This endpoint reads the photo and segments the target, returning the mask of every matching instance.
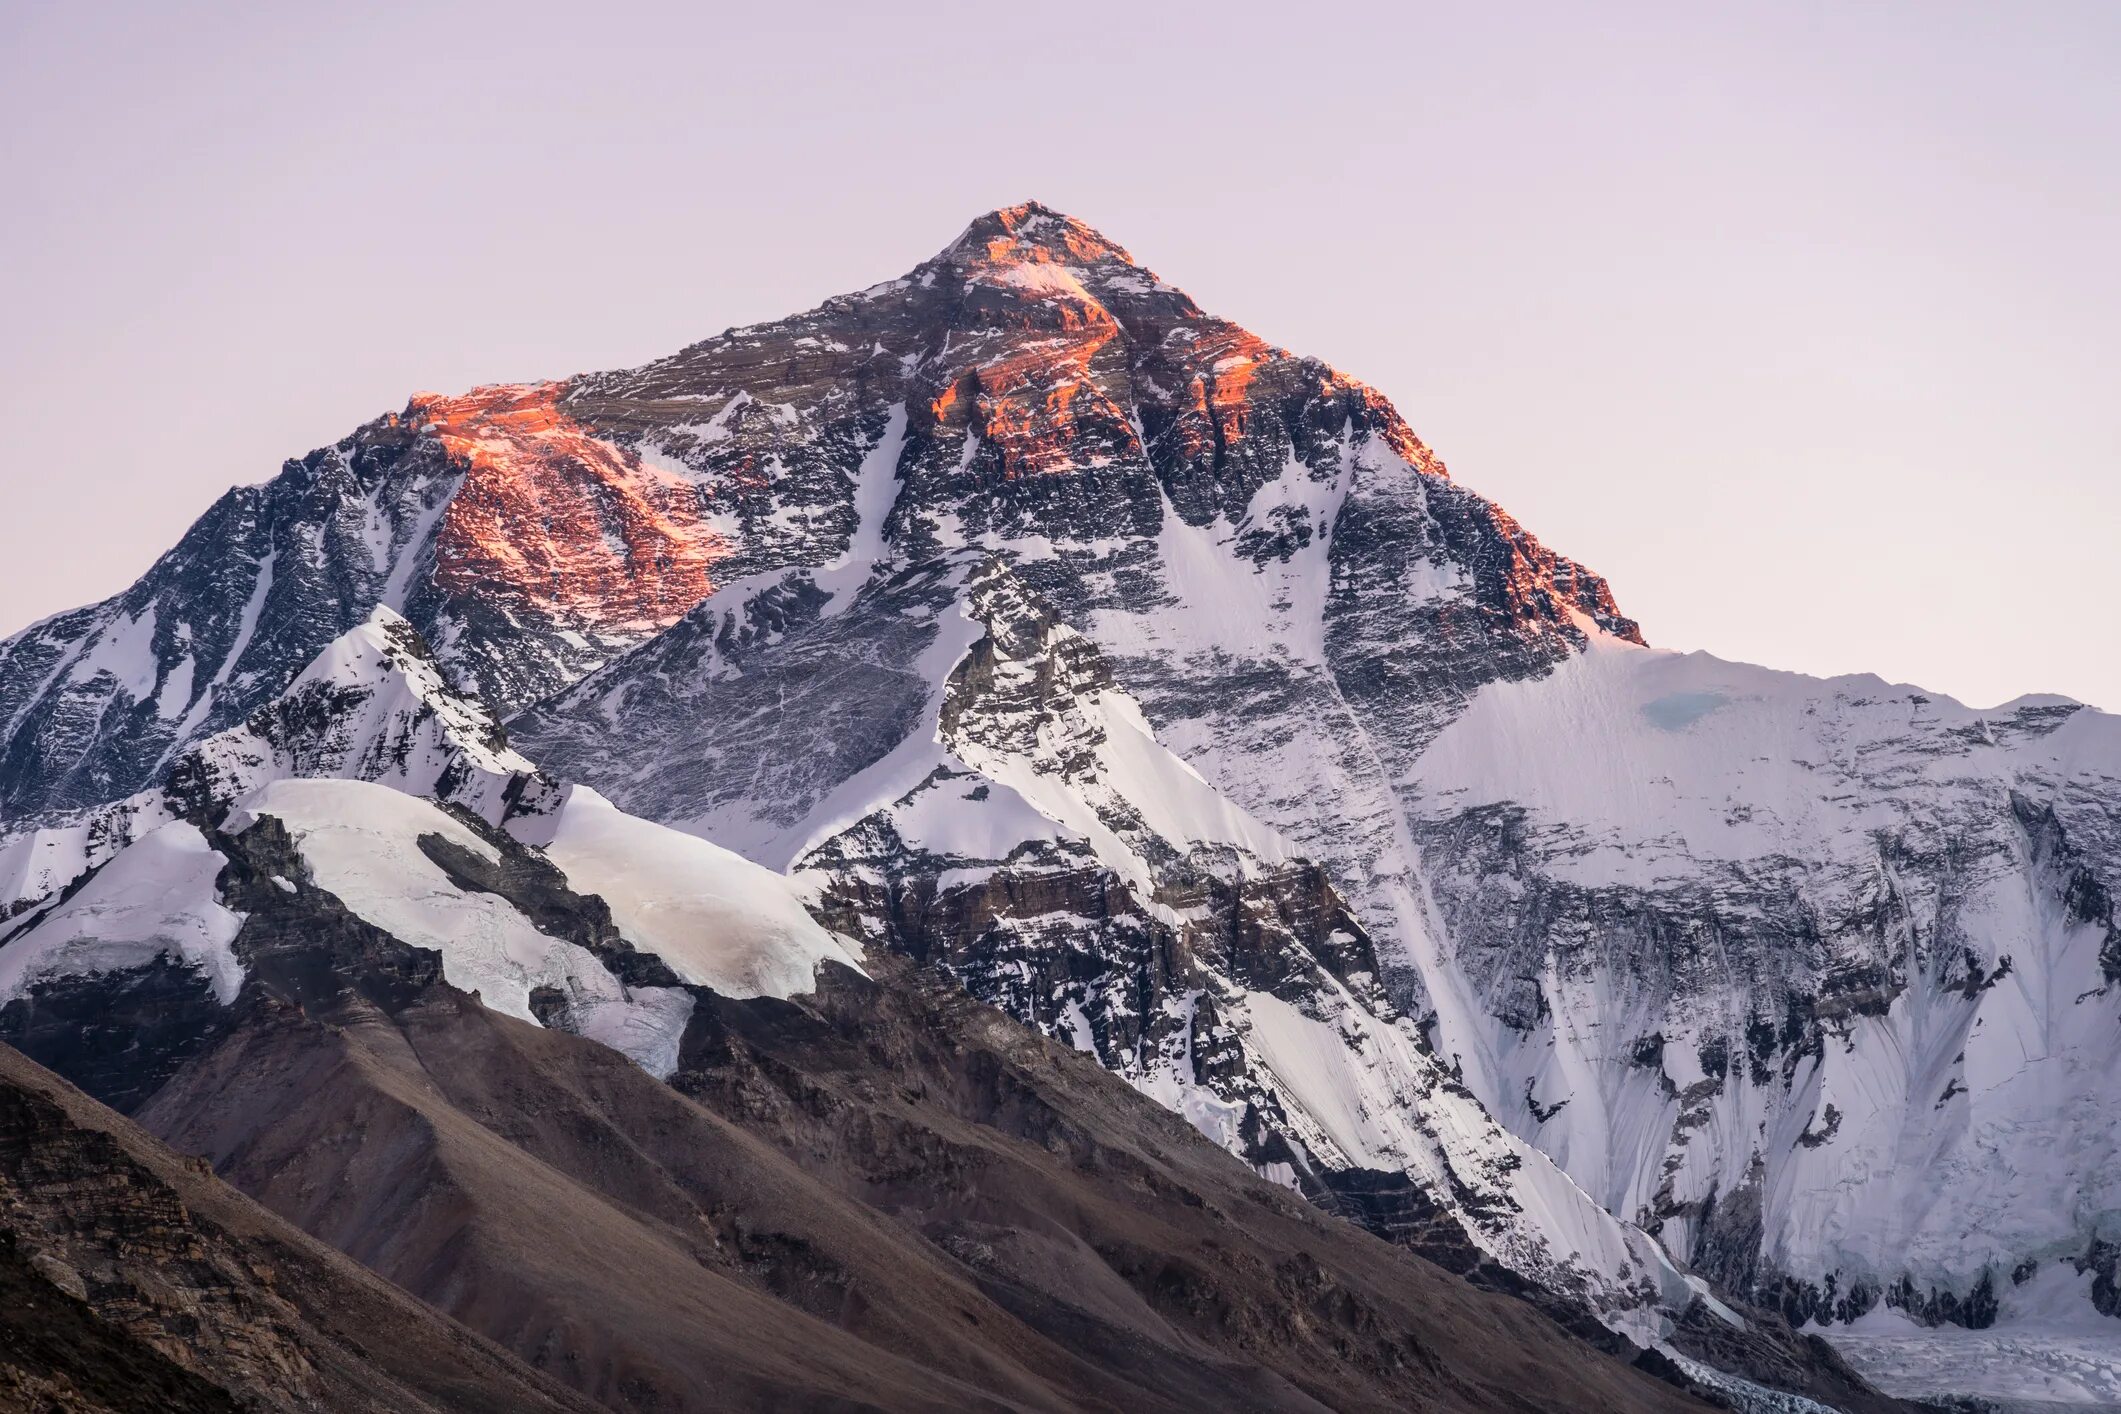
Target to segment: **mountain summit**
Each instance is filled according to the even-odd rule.
[[[995,209],[973,220],[961,235],[938,255],[936,261],[970,265],[977,262],[1022,263],[1029,261],[1066,265],[1120,264],[1139,269],[1130,253],[1084,222],[1034,200]]]
[[[724,582],[789,567],[821,568],[882,536],[912,553],[1033,533],[1058,541],[1093,527],[1152,537],[1166,514],[1189,526],[1236,519],[1288,463],[1339,437],[1373,437],[1426,478],[1445,470],[1375,391],[1210,316],[1085,224],[1029,202],[979,217],[953,245],[905,276],[773,324],[737,329],[636,370],[456,395],[416,394],[404,408],[223,497],[139,583],[109,601],[51,618],[0,644],[0,810],[27,819],[137,791],[188,742],[242,720],[375,602],[405,613],[456,671],[508,714],[563,687],[670,624]],[[1551,554],[1476,497],[1445,496],[1462,534],[1476,538],[1486,597],[1505,613],[1566,628],[1574,610],[1630,636],[1601,581]]]

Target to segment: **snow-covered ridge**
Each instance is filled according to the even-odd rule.
[[[455,690],[403,617],[384,607],[329,646],[284,693],[241,726],[208,739],[174,763],[168,783],[61,832],[43,830],[8,842],[0,854],[21,891],[14,918],[0,922],[0,1002],[37,999],[46,988],[135,972],[160,960],[193,972],[223,1007],[235,1001],[246,975],[243,915],[223,905],[218,885],[240,838],[268,818],[285,831],[298,863],[271,881],[290,898],[313,887],[400,943],[440,954],[443,979],[493,1008],[538,1024],[556,1024],[614,1047],[660,1077],[673,1071],[698,987],[733,997],[789,997],[812,989],[821,963],[860,968],[860,949],[817,924],[788,880],[701,840],[623,815],[598,796],[545,779],[505,739],[487,706]],[[464,884],[435,860],[437,845],[505,870],[498,844],[466,823],[482,819],[524,841],[579,893],[604,898],[625,944],[667,969],[669,985],[626,982],[580,940],[551,933],[500,892]]]
[[[497,822],[535,767],[510,747],[494,714],[481,700],[455,691],[416,630],[395,610],[378,605],[365,622],[334,640],[282,695],[243,725],[205,741],[182,758],[177,778],[223,799],[254,790],[276,778],[329,776],[374,781],[413,795],[437,797]]]
[[[623,936],[638,949],[663,959],[683,981],[735,998],[792,996],[811,990],[818,965],[830,961],[861,971],[860,949],[817,924],[788,879],[704,839],[629,816],[587,787],[567,786],[551,810],[510,820],[513,836],[540,849],[577,891],[598,896],[608,904]]]
[[[218,818],[233,802],[277,779],[328,776],[377,781],[415,795],[433,795],[496,822],[520,796],[539,797],[550,784],[537,784],[533,764],[511,749],[489,707],[453,689],[419,636],[396,611],[379,604],[365,621],[330,643],[281,695],[245,722],[202,741],[170,763],[163,783],[66,824],[37,828],[0,841],[0,917],[34,907],[160,824],[181,817],[203,822]]]
[[[1074,835],[1088,840],[1099,858],[1146,897],[1154,897],[1172,868],[1206,851],[1228,853],[1237,872],[1287,863],[1294,857],[1284,840],[1214,790],[1194,769],[1161,745],[1135,700],[1118,687],[1091,641],[1061,623],[1000,560],[989,560],[968,582],[962,612],[985,632],[952,671],[948,690],[958,700],[938,724],[938,737],[963,765],[1018,797]],[[982,710],[967,710],[960,704],[976,695]]]
[[[518,1019],[545,1024],[532,1006],[533,992],[544,988],[562,997],[567,1028],[617,1049],[660,1078],[673,1071],[694,998],[680,988],[626,985],[583,946],[541,931],[526,915],[498,894],[464,888],[433,861],[423,843],[436,838],[496,865],[500,861],[492,846],[428,800],[363,780],[282,778],[245,796],[222,825],[237,836],[268,816],[287,828],[312,883],[330,893],[353,914],[408,945],[439,953],[447,983]]]

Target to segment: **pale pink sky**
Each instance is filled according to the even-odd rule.
[[[1034,196],[1092,222],[1213,310],[1380,386],[1465,483],[1496,498],[1550,544],[1604,572],[1652,641],[1818,673],[1870,670],[1984,704],[2051,690],[2121,709],[2121,642],[2111,595],[2121,504],[2121,7],[2110,3],[1830,5],[792,5],[97,6],[0,0],[0,489],[0,631],[122,588],[219,493],[402,403],[409,392],[623,365],[901,273],[989,207]]]

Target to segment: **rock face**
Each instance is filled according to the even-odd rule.
[[[1307,1196],[1338,1206],[1340,1187],[1378,1173],[1409,1175],[1434,1200],[1438,1232],[1421,1231],[1431,1257],[1492,1262],[1649,1342],[1662,1333],[1660,1311],[1682,1311],[1696,1296],[1648,1238],[1613,1221],[1538,1153],[1495,1125],[1385,996],[1374,942],[1329,877],[1163,748],[1092,642],[1066,626],[998,559],[972,564],[943,634],[974,638],[945,678],[932,715],[887,762],[850,780],[788,837],[821,837],[797,856],[797,876],[817,888],[821,916],[936,968],[972,993],[1086,1053],[1189,1119],[1209,1138]]]
[[[270,483],[231,490],[144,578],[116,598],[38,624],[0,645],[0,812],[15,820],[37,819],[126,795],[152,784],[176,755],[203,736],[236,724],[277,695],[321,649],[379,605],[401,612],[441,649],[449,669],[503,708],[523,706],[662,628],[712,590],[711,566],[727,552],[696,486],[595,438],[556,408],[557,387],[488,388],[456,399],[417,394],[407,406],[288,466]]]

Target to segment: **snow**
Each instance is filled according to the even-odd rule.
[[[513,821],[518,836],[540,845],[576,891],[603,898],[627,942],[664,960],[684,980],[732,998],[789,997],[815,990],[817,968],[828,960],[862,971],[857,949],[813,920],[789,879],[706,840],[630,816],[587,787],[572,786],[556,813]]]
[[[1257,489],[1236,525],[1220,518],[1200,527],[1187,523],[1165,497],[1157,550],[1165,590],[1176,602],[1146,613],[1131,610],[1103,611],[1095,620],[1091,635],[1110,651],[1124,655],[1141,652],[1248,659],[1270,653],[1310,666],[1324,666],[1323,605],[1330,583],[1331,531],[1350,487],[1353,467],[1337,465],[1321,474],[1290,457],[1278,477]],[[1270,530],[1292,519],[1309,527],[1309,540],[1286,559],[1253,560],[1237,552],[1236,541],[1249,530]]]
[[[1697,1383],[1719,1392],[1732,1408],[1743,1414],[1841,1414],[1834,1408],[1803,1396],[1774,1389],[1717,1369],[1670,1346],[1661,1344],[1659,1349]]]
[[[1059,296],[1089,303],[1096,302],[1072,269],[1049,261],[984,265],[979,272],[989,282],[1018,288],[1035,295]]]
[[[996,750],[961,733],[951,743],[958,759],[1072,834],[1088,840],[1102,862],[1138,887],[1145,900],[1156,892],[1155,864],[1142,851],[1139,834],[1147,833],[1183,850],[1199,844],[1227,844],[1245,852],[1252,861],[1286,862],[1291,854],[1284,842],[1213,789],[1185,762],[1162,747],[1131,697],[1110,688],[1078,699],[1082,720],[1040,730],[1039,750],[1029,754]],[[1111,822],[1129,819],[1125,834]]]
[[[1103,686],[1074,695],[1056,716],[1039,724],[1037,745],[1029,754],[987,745],[977,724],[966,719],[946,740],[940,722],[948,681],[973,644],[991,636],[979,595],[986,591],[1007,598],[1012,581],[996,589],[963,593],[918,661],[915,671],[934,686],[919,730],[825,796],[797,827],[764,839],[730,818],[687,822],[685,829],[722,839],[770,867],[791,868],[814,848],[873,812],[890,806],[894,825],[908,843],[960,860],[997,861],[1030,840],[1087,840],[1101,861],[1137,886],[1145,899],[1155,892],[1155,866],[1143,850],[1149,835],[1183,852],[1198,844],[1238,850],[1240,871],[1291,858],[1286,842],[1214,790],[1195,770],[1160,744],[1137,703],[1117,687]],[[1051,658],[1081,636],[1055,625],[1029,658],[1012,661],[997,648],[996,673],[1005,683],[1035,681]],[[983,800],[969,798],[979,780],[989,787]]]
[[[178,820],[155,828],[116,855],[81,889],[0,950],[0,1002],[27,995],[37,983],[63,976],[90,975],[145,966],[165,954],[198,971],[224,1006],[235,1000],[244,974],[231,946],[243,919],[220,904],[214,887],[225,862],[195,826]]]
[[[159,675],[159,662],[153,646],[158,611],[152,602],[139,615],[123,614],[103,630],[76,662],[69,677],[74,681],[85,683],[105,673],[135,700],[144,700],[154,691]]]
[[[6,724],[4,735],[6,739],[13,739],[30,713],[36,709],[55,685],[67,676],[93,638],[109,620],[84,625],[72,640],[53,638],[48,631],[54,621],[65,615],[54,615],[31,625],[13,638],[0,643],[0,666],[5,666],[16,647],[31,644],[62,649],[32,691],[24,695]],[[99,612],[115,612],[110,605],[97,606]]]
[[[961,765],[937,741],[935,727],[949,673],[981,635],[981,627],[959,613],[940,615],[935,636],[923,650],[913,669],[921,679],[934,685],[921,720],[929,725],[910,734],[889,752],[833,789],[795,826],[786,830],[742,829],[739,821],[720,819],[682,822],[681,829],[719,839],[772,870],[787,869],[811,849],[867,816],[879,803],[894,800],[921,785],[937,768],[952,769]]]
[[[582,1033],[618,1049],[661,1078],[671,1073],[693,998],[675,988],[626,988],[588,949],[539,931],[529,919],[498,895],[461,888],[418,847],[422,837],[433,835],[489,861],[498,861],[497,850],[431,802],[366,781],[286,779],[270,782],[231,813],[225,828],[239,834],[265,815],[276,818],[289,830],[316,883],[361,918],[410,945],[440,953],[445,981],[495,1010],[536,1024],[529,997],[536,987],[555,987],[566,997]]]
[[[1040,840],[1073,841],[1082,837],[1054,821],[1012,788],[960,771],[933,778],[894,805],[890,813],[893,825],[908,846],[948,858],[999,863],[1025,842]],[[983,869],[974,871],[983,877],[991,871]]]
[[[936,883],[945,889],[982,879],[1026,842],[1043,841],[1090,852],[1129,885],[1140,905],[1184,925],[1158,898],[1160,875],[1176,852],[1237,877],[1294,860],[1291,848],[1159,742],[1136,700],[1112,683],[1081,636],[1042,615],[1010,572],[989,566],[973,574],[920,661],[920,674],[936,685],[921,729],[833,791],[788,838],[804,841],[793,852],[746,844],[753,858],[808,867],[812,848],[879,813],[908,847],[949,862]],[[1501,1216],[1475,1236],[1500,1259],[1584,1292],[1614,1328],[1644,1342],[1659,1335],[1658,1297],[1683,1306],[1697,1293],[1646,1235],[1615,1220],[1543,1154],[1494,1123],[1471,1095],[1451,1084],[1408,1023],[1376,1015],[1323,972],[1323,1012],[1222,982],[1217,1007],[1247,1052],[1249,1075],[1267,1088],[1298,1139],[1326,1163],[1405,1170],[1439,1191],[1478,1190]],[[1196,1082],[1190,1050],[1196,994],[1176,1000],[1165,1051],[1120,1070],[1139,1090],[1182,1115],[1210,1140],[1241,1154],[1244,1103]],[[945,729],[943,706],[956,668],[979,639],[989,656],[981,690],[952,699]],[[1087,1013],[1073,997],[1061,1002],[1056,1033],[1077,1050],[1095,1046]],[[1078,930],[1086,920],[1058,915],[1008,921],[1029,935],[1046,922]]]
[[[91,866],[89,831],[79,825],[39,828],[0,840],[0,916],[21,905],[33,903],[57,893]]]
[[[1161,744],[1133,696],[1108,681],[1091,680],[1067,684],[1067,690],[1050,694],[1043,684],[1090,646],[1072,629],[1055,623],[1038,631],[1037,641],[1024,645],[1015,632],[990,632],[995,691],[1005,698],[1029,695],[1041,702],[1031,744],[1018,741],[1019,726],[973,709],[964,709],[944,742],[957,760],[1015,795],[1071,834],[1087,840],[1101,861],[1131,883],[1145,901],[1157,893],[1158,854],[1169,847],[1183,854],[1200,845],[1237,850],[1239,873],[1293,857],[1284,840],[1215,790],[1194,768]],[[991,615],[995,624],[1023,614],[1021,583],[1003,572],[973,586],[959,608],[969,618]]]
[[[433,662],[406,647],[409,626],[393,609],[378,604],[367,620],[330,643],[282,695],[283,704],[317,696],[329,704],[329,721],[308,725],[291,738],[264,739],[250,722],[219,734],[193,748],[232,799],[280,776],[344,776],[380,782],[414,795],[433,794],[446,786],[451,800],[491,820],[500,818],[512,783],[536,769],[516,751],[489,744],[495,726],[483,705],[454,691]]]
[[[251,720],[204,739],[182,754],[196,781],[209,783],[216,802],[230,804],[273,779],[297,776],[341,776],[373,780],[419,796],[446,787],[450,800],[494,821],[504,811],[513,784],[535,768],[514,751],[487,745],[494,725],[481,704],[453,692],[432,662],[408,650],[401,641],[406,622],[392,610],[379,605],[370,618],[327,646],[280,699]],[[45,900],[177,811],[159,786],[92,811],[72,822],[0,840],[0,914]]]
[[[421,512],[399,549],[383,589],[381,602],[394,610],[404,610],[413,577],[420,571],[423,551],[462,480],[462,472],[455,472],[448,477],[449,488],[440,494],[433,494],[432,483],[424,484],[419,488],[421,495],[433,497],[423,505]]]
[[[885,525],[901,488],[898,465],[905,441],[907,410],[903,401],[891,407],[885,429],[856,470],[852,500],[858,523],[845,551],[813,573],[815,583],[832,597],[821,613],[830,618],[843,611],[887,555]]]
[[[1241,1130],[1248,1106],[1224,1100],[1209,1087],[1195,1081],[1194,1037],[1201,990],[1190,991],[1180,998],[1167,999],[1165,1009],[1183,1025],[1174,1033],[1182,1044],[1150,1059],[1140,1073],[1128,1077],[1135,1088],[1151,1099],[1182,1116],[1201,1135],[1228,1152],[1241,1157],[1246,1149]],[[1078,1003],[1070,1003],[1074,1016],[1080,1019],[1075,1042],[1077,1048],[1095,1053],[1094,1036]]]
[[[2070,704],[2042,699],[1990,713],[1868,675],[1820,680],[1693,654],[1658,652],[1595,634],[1588,648],[1541,679],[1489,684],[1402,780],[1416,815],[1444,823],[1481,807],[1519,807],[1530,865],[1561,885],[1632,891],[1679,918],[1801,907],[1825,935],[1785,956],[1754,956],[1747,940],[1714,935],[1635,959],[1628,934],[1594,935],[1566,968],[1551,953],[1528,963],[1553,1014],[1522,1037],[1452,997],[1453,960],[1432,961],[1442,1049],[1466,1061],[1466,1084],[1616,1213],[1704,1200],[1759,1172],[1765,1258],[1796,1277],[1885,1286],[1908,1274],[1919,1286],[1967,1295],[1984,1276],[2001,1281],[2025,1258],[2078,1252],[2121,1211],[2121,1138],[2112,1119],[2111,1076],[2121,1072],[2121,1029],[2100,956],[2106,928],[2065,911],[2066,880],[2040,863],[2011,803],[2014,792],[2055,809],[2097,869],[2109,868],[2121,771],[2121,721],[2088,707],[2057,720]],[[1883,1014],[1840,1017],[1822,1050],[1756,1080],[1742,1062],[1713,1082],[1700,1063],[1704,1043],[1741,1058],[1752,1008],[1781,1009],[1753,980],[1810,990],[1834,965],[1891,968]],[[1650,1033],[1662,1033],[1665,1086],[1628,1049]],[[1656,972],[1685,966],[1698,974],[1676,989]],[[1666,1233],[1682,1249],[1693,1236],[1683,1215]],[[1568,1102],[1557,1114],[1531,1115],[1526,1090],[1543,1105]]]
[[[162,720],[173,720],[182,715],[190,702],[197,659],[188,653],[165,677],[155,699],[157,717]]]
[[[1317,1016],[1266,992],[1247,992],[1224,1004],[1226,1016],[1244,1041],[1253,1067],[1311,1150],[1333,1164],[1409,1172],[1431,1192],[1480,1191],[1501,1184],[1515,1212],[1500,1227],[1469,1222],[1471,1238],[1506,1263],[1554,1282],[1583,1281],[1603,1321],[1641,1344],[1660,1334],[1660,1319],[1638,1294],[1646,1289],[1671,1310],[1684,1307],[1695,1292],[1651,1238],[1611,1216],[1539,1150],[1501,1129],[1470,1093],[1448,1084],[1407,1023],[1376,1017],[1333,982]]]
[[[703,443],[715,443],[728,439],[731,435],[730,423],[739,412],[753,401],[750,393],[740,390],[732,396],[704,423],[687,423],[671,429],[674,434],[690,434]]]
[[[175,817],[160,791],[149,791],[118,801],[72,823],[42,827],[0,840],[0,934],[21,923],[9,918],[57,895],[88,870],[100,865],[141,835]]]
[[[1591,831],[1584,848],[1558,867],[1583,882],[1648,884],[1693,870],[1699,860],[1744,861],[1823,846],[1842,857],[1871,851],[1872,831],[1899,824],[1928,795],[1974,772],[2004,781],[2025,751],[1904,753],[1899,775],[1888,781],[1863,781],[1866,759],[1916,738],[1949,745],[1948,730],[1975,727],[1983,717],[1947,698],[1865,676],[1822,680],[1693,654],[1647,649],[1602,635],[1544,679],[1490,684],[1429,748],[1411,781],[1436,808],[1506,800]]]
[[[1061,1032],[1071,1047],[1081,1053],[1096,1057],[1097,1051],[1093,1027],[1079,1000],[1070,1000],[1063,1008],[1059,1019]]]

